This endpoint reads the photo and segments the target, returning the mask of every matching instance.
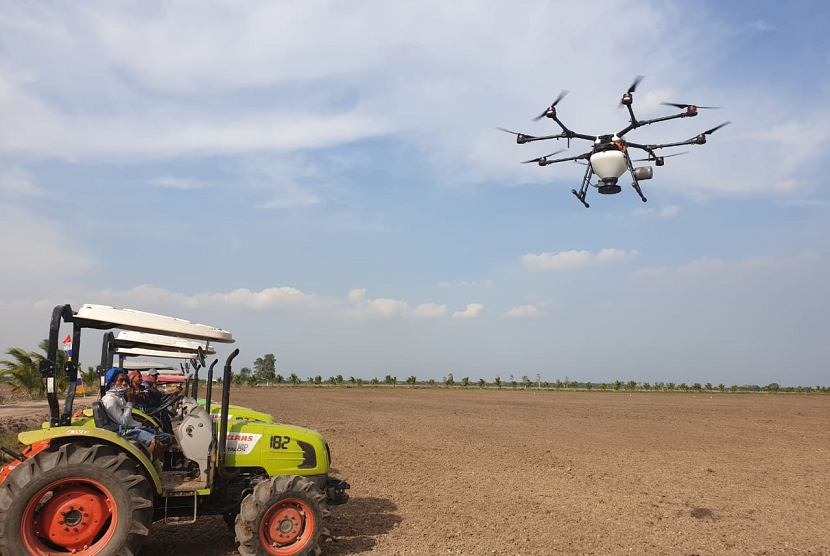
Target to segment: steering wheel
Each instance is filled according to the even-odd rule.
[[[184,391],[173,394],[170,394],[164,397],[161,401],[160,405],[149,413],[147,414],[150,416],[154,416],[174,405],[179,401],[185,397]]]

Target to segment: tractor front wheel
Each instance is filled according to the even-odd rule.
[[[63,553],[79,556],[130,556],[136,553],[149,531],[153,513],[151,488],[146,478],[138,470],[136,463],[122,452],[105,445],[83,445],[69,443],[37,454],[15,468],[0,487],[0,553],[10,556],[29,554],[36,556],[57,555]]]
[[[330,514],[326,506],[326,497],[314,483],[305,477],[280,475],[258,484],[251,493],[242,501],[235,525],[235,530],[241,556],[298,556],[317,555],[321,554],[320,539],[329,534],[323,522]]]

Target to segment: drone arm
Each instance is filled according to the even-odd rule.
[[[543,166],[566,161],[572,161],[586,159],[590,158],[592,152],[588,152],[577,156],[570,157],[551,160],[545,161],[543,164],[540,160],[540,165]]]
[[[633,120],[631,124],[616,134],[620,137],[623,136],[630,131],[639,127],[650,124],[675,119],[695,116],[698,112],[691,112],[687,111],[681,113],[663,117],[639,121]],[[629,105],[629,110],[631,110]]]
[[[527,138],[523,141],[526,143],[537,141],[552,139],[556,139],[567,138],[568,136],[564,134],[556,134],[558,135],[553,135],[537,137]]]
[[[554,115],[550,118],[553,120],[559,125],[563,132],[560,137],[569,139],[574,138],[582,139],[592,141],[595,139],[595,136],[586,135],[577,133],[569,129]]]

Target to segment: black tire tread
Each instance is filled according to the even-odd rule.
[[[25,496],[28,485],[44,474],[68,465],[77,465],[96,468],[99,473],[108,473],[126,488],[131,501],[130,527],[125,542],[119,547],[107,545],[104,551],[117,556],[134,556],[149,533],[153,515],[152,490],[146,477],[140,472],[137,464],[124,453],[105,444],[64,443],[56,448],[50,448],[37,454],[18,466],[0,486],[0,553],[4,556],[20,556],[19,547],[15,546],[16,535],[6,534],[6,525],[18,526],[21,522],[25,504],[12,508],[16,500],[21,494]],[[33,496],[36,490],[28,495]]]
[[[235,522],[235,532],[239,546],[238,547],[241,556],[265,556],[269,554],[261,544],[259,537],[260,520],[267,509],[280,497],[288,493],[294,493],[306,498],[318,511],[321,517],[319,531],[308,546],[303,550],[302,554],[312,554],[319,556],[322,551],[320,544],[322,540],[330,535],[329,531],[326,526],[326,521],[331,514],[327,507],[325,494],[310,480],[302,476],[290,475],[279,475],[255,485],[252,493],[245,497],[240,506],[240,511]]]

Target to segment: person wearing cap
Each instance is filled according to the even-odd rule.
[[[107,390],[101,401],[111,421],[126,428],[125,436],[136,439],[147,447],[156,459],[160,456],[171,440],[170,434],[145,427],[131,416],[134,405],[134,395],[131,391],[127,374],[122,368],[114,367],[109,370],[105,377]]]
[[[146,405],[149,407],[158,407],[165,394],[157,388],[157,384],[159,372],[155,369],[150,369],[146,374],[142,386],[146,396]]]

